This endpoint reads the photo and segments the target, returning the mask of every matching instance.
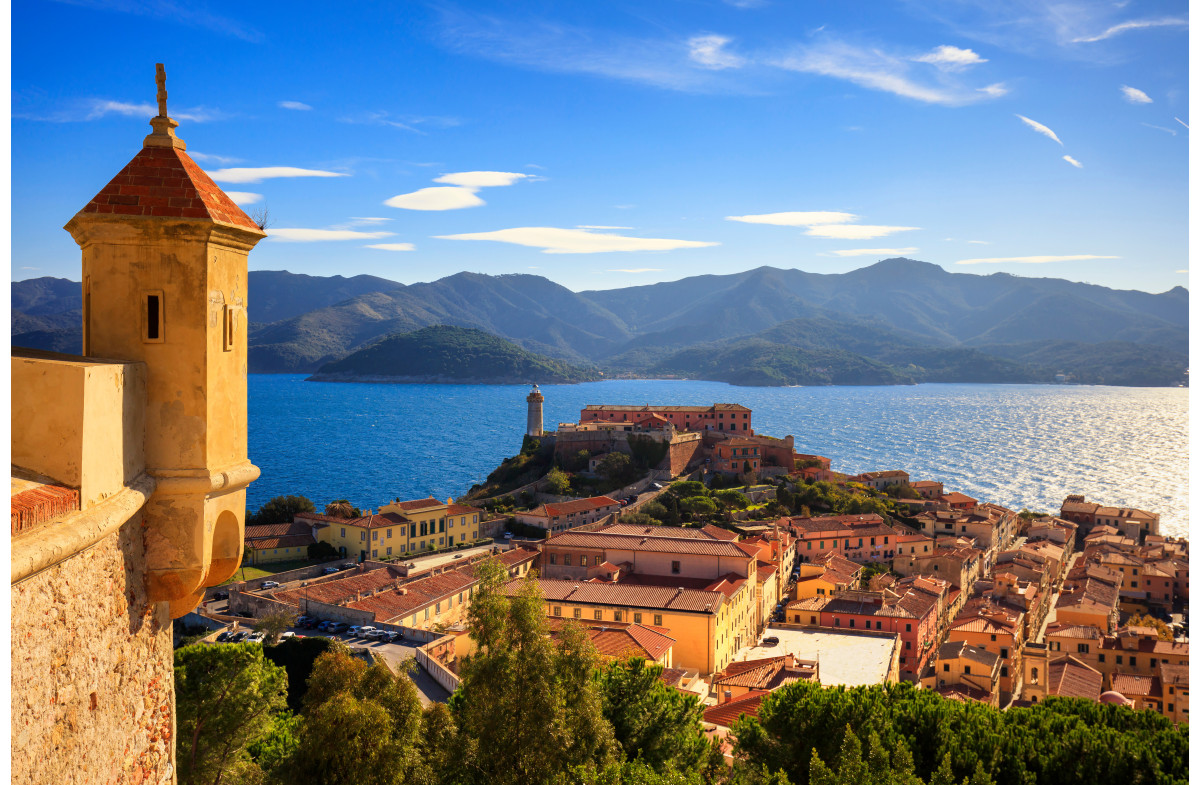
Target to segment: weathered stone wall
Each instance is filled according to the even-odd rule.
[[[11,587],[11,781],[13,785],[95,783],[173,783],[175,719],[174,715],[171,626],[166,603],[149,604],[143,586],[142,518],[138,513],[113,534],[90,548]]]
[[[703,444],[702,440],[692,440],[672,443],[669,450],[669,470],[672,476],[677,476],[684,473],[693,462],[698,462]]]

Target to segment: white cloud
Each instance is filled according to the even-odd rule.
[[[312,109],[312,106],[298,101],[285,100],[278,102],[278,107],[292,110],[308,111]]]
[[[1104,260],[1119,259],[1119,256],[1091,255],[1069,255],[1057,256],[1047,255],[1045,256],[1005,257],[989,258],[980,258],[960,260],[955,264],[967,265],[972,264],[1014,263],[1019,264],[1034,264],[1088,260]]]
[[[1081,168],[1082,170],[1083,166],[1080,162],[1069,155],[1065,155],[1061,158],[1076,168]]]
[[[226,195],[236,204],[240,206],[248,205],[257,203],[263,199],[262,194],[248,192],[234,191],[225,191]]]
[[[890,54],[878,48],[860,47],[837,41],[827,40],[815,45],[802,48],[772,64],[786,70],[817,74],[845,80],[866,88],[890,93],[926,103],[949,106],[958,106],[997,97],[1007,92],[1001,83],[982,88],[965,85],[946,69],[940,69],[932,82],[923,75],[912,75],[913,61],[911,57]]]
[[[1040,123],[1022,115],[1016,114],[1019,119],[1035,131],[1053,140],[1061,145],[1063,144],[1055,132],[1048,127]]]
[[[1180,270],[1176,270],[1175,273],[1180,274],[1188,274],[1190,270],[1186,269],[1182,269]],[[38,268],[21,268],[24,269],[40,269]]]
[[[1188,20],[1181,18],[1160,18],[1157,19],[1132,20],[1112,26],[1097,35],[1086,37],[1080,37],[1073,39],[1072,43],[1091,43],[1107,39],[1130,31],[1158,27],[1188,26]]]
[[[366,217],[352,217],[351,219],[336,225],[332,225],[327,228],[337,230],[348,229],[353,229],[365,226],[376,226],[391,221],[391,218]]]
[[[307,177],[319,177],[324,178],[349,176],[343,173],[293,167],[258,167],[254,168],[228,168],[207,172],[214,181],[232,183],[258,183],[265,179]]]
[[[705,68],[716,70],[741,67],[745,62],[743,58],[724,49],[730,41],[728,37],[717,35],[695,36],[688,40],[689,57],[692,61]]]
[[[194,151],[189,150],[186,154],[195,161],[204,162],[211,162],[224,165],[241,162],[243,159],[234,157],[222,156]]]
[[[1128,102],[1136,104],[1148,104],[1153,103],[1153,99],[1148,96],[1145,92],[1139,89],[1125,85],[1122,85],[1120,89],[1123,96]]]
[[[594,232],[585,230],[548,227],[520,227],[489,232],[472,233],[438,236],[437,239],[469,240],[482,240],[502,242],[542,249],[542,253],[591,253],[627,251],[657,251],[716,246],[720,243],[669,239],[644,238]]]
[[[917,230],[918,227],[845,224],[838,225],[825,225],[811,226],[805,234],[816,237],[835,239],[868,240],[886,236],[899,232]]]
[[[811,211],[809,212],[782,212],[766,214],[735,216],[726,216],[724,220],[755,224],[763,224],[781,226],[810,226],[852,222],[858,220],[858,216],[850,213],[829,211]]]
[[[1173,136],[1177,136],[1177,131],[1173,129],[1160,126],[1144,122],[1139,123],[1146,127],[1162,131],[1169,134]]]
[[[415,250],[415,245],[411,243],[384,243],[382,244],[370,244],[363,247],[367,248],[398,252],[411,251]]]
[[[158,113],[158,106],[147,103],[133,103],[103,99],[91,99],[88,104],[88,113],[81,119],[88,120],[99,119],[110,114],[135,117],[155,117]],[[192,107],[183,109],[169,110],[169,115],[174,119],[201,123],[219,119],[224,116],[222,112],[202,107]]]
[[[495,171],[471,171],[446,174],[434,179],[434,182],[470,188],[508,186],[520,180],[531,177],[526,174]]]
[[[610,269],[606,272],[612,272],[633,274],[662,271],[665,268],[619,268],[617,269]]]
[[[577,229],[600,230],[632,230],[634,227],[625,226],[595,225],[577,225]]]
[[[966,242],[969,244],[974,244],[985,245],[990,243],[989,241],[975,240],[967,240]]]
[[[941,69],[951,71],[961,71],[971,66],[988,62],[988,60],[981,57],[971,49],[963,49],[953,46],[943,45],[937,47],[931,52],[911,59],[920,62],[929,63]]]
[[[393,220],[391,217],[352,217],[351,220],[357,222],[361,225],[367,225],[387,222]]]
[[[349,230],[294,228],[275,228],[268,231],[269,239],[285,242],[310,242],[378,239],[395,235],[391,232],[362,232]]]
[[[426,211],[439,211],[468,208],[484,205],[484,201],[476,195],[474,189],[455,186],[443,186],[441,187],[428,187],[412,192],[391,197],[383,203],[388,206],[403,209]]]
[[[918,251],[918,247],[909,247],[905,248],[886,248],[864,249],[838,250],[831,253],[840,257],[867,256],[899,256]]]

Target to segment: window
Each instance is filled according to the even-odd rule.
[[[223,309],[223,351],[230,351],[234,348],[235,342],[235,330],[236,312],[230,304],[224,304]]]
[[[1122,655],[1117,655],[1116,658],[1116,664],[1121,666],[1123,658]]]
[[[594,620],[603,620],[603,614],[601,610],[594,610]]]
[[[439,522],[439,527],[438,531],[442,533],[444,533],[446,529],[445,524],[445,519],[441,519]]]
[[[144,292],[142,317],[143,323],[143,342],[164,343],[163,292],[160,290]]]
[[[563,562],[564,566],[571,566],[571,558],[570,554],[564,554]]]
[[[392,548],[387,546],[386,551],[386,555],[390,556],[391,554],[392,556]]]
[[[1009,657],[1008,650],[1006,647],[1002,647],[1000,653],[1001,659],[1006,659]]]
[[[911,641],[905,641],[905,649],[911,649]]]
[[[653,622],[655,626],[662,626],[662,614],[655,614],[653,618]]]
[[[426,536],[428,532],[427,529],[427,522],[420,522],[420,534],[422,537]]]
[[[1000,673],[1001,677],[1007,677],[1008,675],[1008,668],[1007,666],[1003,666],[1001,667],[1001,671]]]
[[[671,568],[672,574],[679,574],[681,570],[681,563],[678,561],[671,561]]]
[[[943,672],[948,672],[950,671],[950,667],[948,663],[944,663],[946,664],[943,664]]]
[[[588,566],[588,557],[585,555],[580,555],[580,566],[584,567]]]
[[[613,618],[614,622],[622,622],[622,611],[613,611]]]
[[[345,527],[341,527],[340,532],[341,532],[340,536],[344,538],[346,535],[346,531]]]
[[[907,623],[905,628],[906,632],[910,632],[912,631],[912,627],[911,623]]]
[[[876,629],[881,631],[882,627],[882,622],[880,621],[876,621]]]
[[[1105,656],[1105,654],[1101,653],[1099,654],[1098,655],[1098,662],[1103,663],[1106,661]]]
[[[1129,658],[1129,666],[1132,667],[1136,667],[1136,657],[1131,655]]]
[[[573,611],[573,616],[576,620],[581,618],[581,609],[579,608],[574,608]]]
[[[553,615],[557,617],[562,615],[561,614],[561,606],[553,606]]]
[[[379,539],[378,534],[379,534],[378,530],[376,530],[372,532],[372,540],[378,541],[377,540]]]
[[[849,627],[854,629],[855,625],[855,620],[850,618],[849,623]]]
[[[439,537],[438,540],[438,544],[440,545],[444,544],[445,537]]]
[[[807,543],[807,549],[810,550],[812,549],[812,542],[810,541],[808,542]]]
[[[392,538],[393,534],[393,530],[390,528],[386,530],[386,536],[388,539]]]
[[[418,535],[416,534],[417,527],[415,523],[410,526],[410,532],[409,537],[414,538]]]
[[[364,531],[360,531],[360,541],[365,541],[366,539],[366,534]]]
[[[969,665],[965,666],[964,667],[964,674],[969,675],[971,674],[971,668]]]
[[[553,553],[551,553],[549,557],[550,564],[555,565],[553,564],[557,564],[557,555]]]
[[[437,604],[436,602],[436,607],[435,612],[439,614],[440,614],[441,610],[441,604],[439,601]]]
[[[642,614],[635,611],[633,621],[638,624],[642,624]]]

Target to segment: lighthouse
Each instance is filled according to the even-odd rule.
[[[544,397],[540,392],[537,385],[534,384],[531,391],[527,397],[528,410],[527,421],[527,435],[533,437],[541,437],[543,433],[543,413],[542,406],[544,401]]]

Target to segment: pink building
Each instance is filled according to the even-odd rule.
[[[709,406],[639,406],[592,404],[581,410],[580,423],[599,422],[628,423],[635,424],[651,417],[661,418],[682,431],[701,431],[705,430],[734,431],[742,435],[753,435],[751,410],[739,404],[719,403]]]

